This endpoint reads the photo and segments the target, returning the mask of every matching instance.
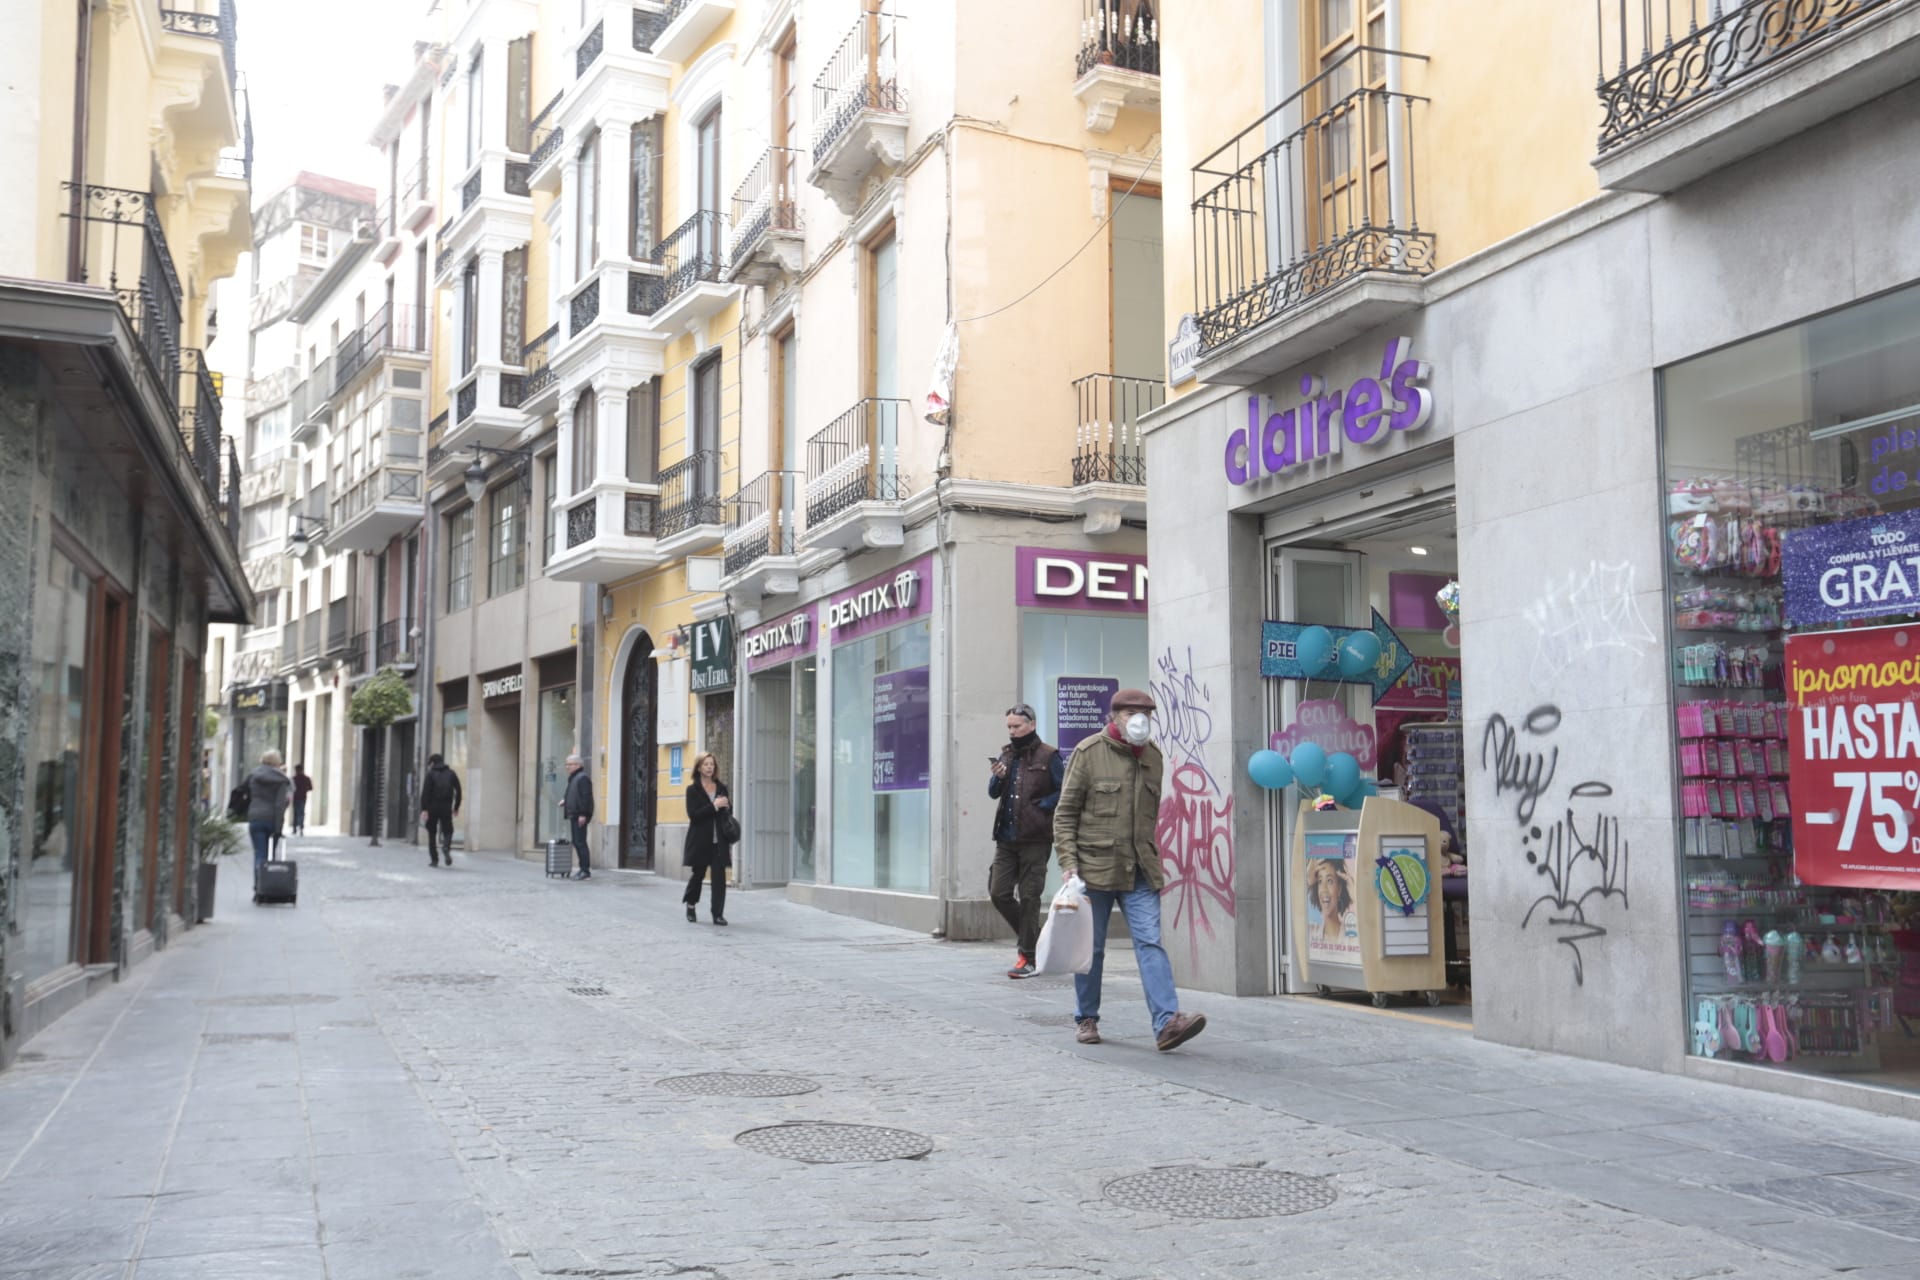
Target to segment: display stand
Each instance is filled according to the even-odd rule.
[[[1440,902],[1440,825],[1432,815],[1412,805],[1384,798],[1369,798],[1360,810],[1317,811],[1303,801],[1295,826],[1290,863],[1293,951],[1295,969],[1325,994],[1337,989],[1370,992],[1375,1006],[1384,1006],[1389,993],[1423,994],[1428,1004],[1437,1006],[1446,983],[1443,919]],[[1339,912],[1337,924],[1329,924],[1322,902]]]

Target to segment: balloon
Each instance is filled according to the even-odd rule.
[[[1302,742],[1294,748],[1289,762],[1298,782],[1307,787],[1319,787],[1325,775],[1328,763],[1327,754],[1320,745],[1310,742]]]
[[[1377,781],[1373,779],[1368,779],[1363,782],[1362,787],[1363,798],[1377,798],[1380,794],[1380,787]]]
[[[1360,767],[1357,759],[1351,753],[1339,752],[1326,757],[1325,768],[1324,789],[1346,803],[1344,798],[1358,792],[1361,780]]]
[[[1313,625],[1303,629],[1295,640],[1295,656],[1303,671],[1310,676],[1322,671],[1334,657],[1334,641],[1331,633],[1325,626]]]
[[[1350,635],[1341,643],[1338,658],[1339,670],[1342,675],[1350,679],[1357,679],[1373,669],[1381,655],[1380,640],[1370,632],[1357,632]]]
[[[1294,771],[1284,756],[1273,750],[1260,750],[1250,758],[1247,769],[1249,777],[1259,786],[1268,790],[1284,789],[1294,781]]]
[[[1365,798],[1363,789],[1357,784],[1351,791],[1342,793],[1337,798],[1337,802],[1342,808],[1359,810]]]

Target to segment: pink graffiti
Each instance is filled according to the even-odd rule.
[[[1203,769],[1191,760],[1173,768],[1168,794],[1162,799],[1155,834],[1166,876],[1161,899],[1172,904],[1171,928],[1187,927],[1193,960],[1198,961],[1200,931],[1213,938],[1212,909],[1219,908],[1230,920],[1236,913],[1233,893],[1234,857],[1231,820],[1233,796],[1220,797]]]

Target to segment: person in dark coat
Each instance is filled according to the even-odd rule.
[[[585,771],[583,758],[576,753],[568,755],[566,763],[569,775],[566,791],[561,803],[566,823],[580,867],[571,878],[583,880],[591,876],[588,837],[588,825],[595,812],[595,802],[591,780]]]
[[[1009,741],[992,762],[988,796],[998,802],[992,827],[996,853],[989,873],[989,897],[1017,936],[1016,965],[1006,973],[1012,980],[1033,976],[1045,882],[1052,851],[1052,815],[1065,772],[1060,751],[1039,737],[1033,708],[1019,702],[1005,712]]]
[[[309,796],[314,788],[313,780],[306,774],[302,763],[297,763],[293,766],[292,781],[293,788],[292,799],[292,834],[302,836],[305,832],[305,817]]]
[[[281,770],[283,758],[278,751],[268,750],[262,755],[261,764],[249,773],[245,782],[249,797],[247,820],[255,857],[256,879],[260,868],[267,860],[272,841],[283,834],[286,813],[292,803],[293,783]]]
[[[428,767],[420,789],[421,820],[427,831],[431,867],[441,865],[442,859],[449,868],[452,863],[451,848],[454,820],[462,805],[463,790],[457,774],[438,753],[429,756]]]
[[[713,925],[725,926],[726,873],[732,862],[731,847],[720,831],[721,817],[731,810],[730,793],[717,774],[717,759],[713,753],[704,753],[695,760],[693,783],[687,788],[686,802],[689,824],[683,852],[683,865],[693,870],[683,897],[688,923],[697,922],[697,909],[703,879],[710,874],[712,882],[711,910]]]

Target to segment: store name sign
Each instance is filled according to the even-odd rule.
[[[522,692],[524,687],[524,674],[516,673],[482,683],[482,699],[489,699]]]
[[[1362,377],[1346,387],[1327,390],[1321,377],[1312,374],[1300,379],[1301,404],[1267,413],[1267,398],[1256,395],[1248,399],[1248,425],[1229,434],[1224,459],[1226,477],[1236,487],[1320,460],[1339,457],[1345,443],[1359,446],[1380,443],[1398,433],[1417,431],[1431,420],[1433,393],[1421,384],[1430,376],[1430,365],[1411,357],[1411,338],[1399,337],[1386,344],[1378,378]]]
[[[1021,547],[1016,548],[1016,602],[1019,607],[1129,613],[1145,613],[1148,602],[1148,569],[1146,556]]]
[[[873,579],[838,594],[830,599],[823,610],[821,629],[837,643],[852,640],[925,615],[930,612],[930,593],[925,589],[931,570],[931,557],[923,557],[889,574]]]

